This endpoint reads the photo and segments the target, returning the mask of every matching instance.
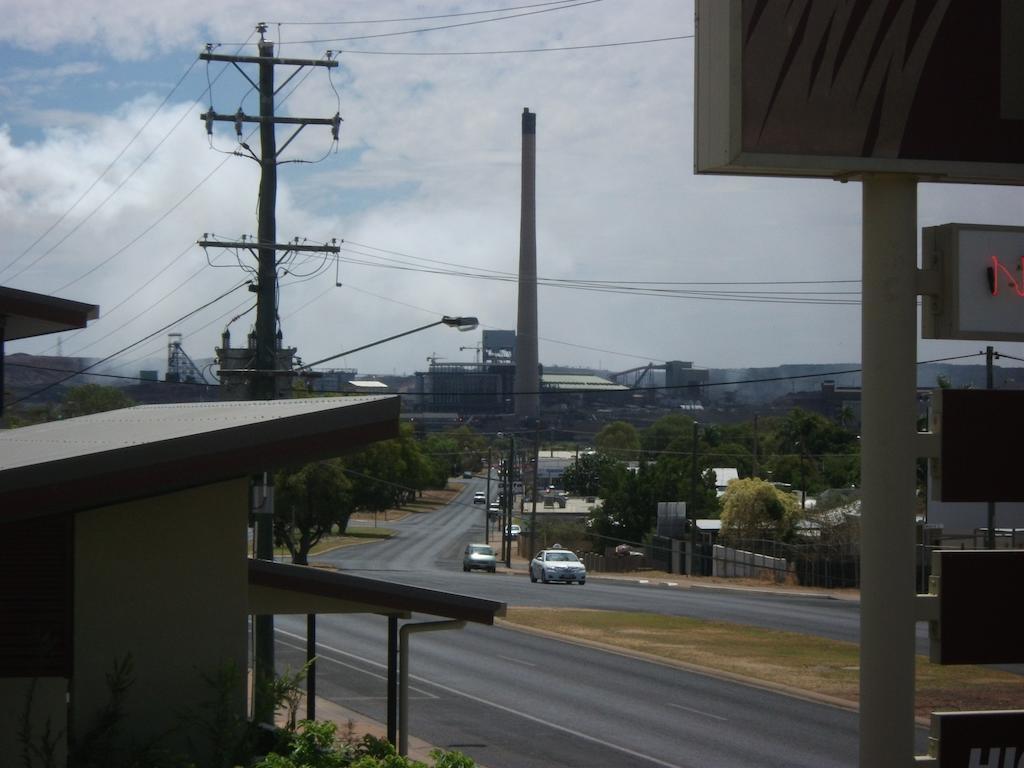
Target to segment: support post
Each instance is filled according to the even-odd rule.
[[[253,715],[257,723],[272,723],[274,715],[274,703],[268,686],[275,674],[274,621],[273,615],[256,615],[254,619],[253,631],[254,635],[254,676],[255,682],[253,704]],[[256,555],[257,559],[273,561],[273,490],[272,477],[268,472],[254,480],[258,505],[254,513]]]
[[[455,629],[460,629],[467,623],[463,620],[443,620],[441,621],[407,624],[402,626],[399,632],[400,637],[399,688],[399,728],[398,755],[405,757],[408,752],[408,692],[409,666],[409,636],[414,633]]]
[[[397,750],[398,712],[397,696],[398,690],[399,635],[398,624],[398,616],[389,614],[388,619],[387,659],[387,739]]]
[[[996,539],[995,502],[990,499],[987,503],[986,549],[996,549]],[[992,346],[986,346],[986,389],[991,391],[994,387],[993,362],[994,354],[994,350]]]
[[[316,614],[307,614],[306,662],[307,666],[306,695],[306,719],[315,720],[316,678]]]
[[[863,179],[862,270],[863,285],[862,320],[863,411],[862,430],[862,533],[860,725],[859,765],[863,768],[901,768],[914,760],[915,628],[915,537],[916,327],[917,219],[916,180],[910,176],[868,175]]]

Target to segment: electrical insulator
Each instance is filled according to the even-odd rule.
[[[238,140],[241,141],[242,137],[242,121],[244,114],[240,108],[236,113],[234,123]]]
[[[339,141],[340,126],[340,122],[342,122],[342,118],[340,117],[340,113],[336,113],[332,120],[332,135],[334,140]]]

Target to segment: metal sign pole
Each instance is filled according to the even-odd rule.
[[[867,175],[863,180],[863,240],[862,364],[863,368],[862,472],[860,748],[859,763],[862,768],[904,768],[914,760],[915,636],[915,501],[917,226],[916,180],[911,176]]]

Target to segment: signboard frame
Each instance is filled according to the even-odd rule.
[[[938,432],[940,448],[939,458],[932,460],[932,495],[942,502],[1024,502],[1024,483],[1020,482],[1019,458],[1008,446],[1015,446],[1024,432],[1024,390],[1009,390],[938,389],[933,392],[931,417],[933,430]]]
[[[996,40],[967,41],[980,51],[1003,50],[998,62],[954,54],[966,66],[987,67],[981,80],[976,72],[965,72],[963,79],[978,82],[979,119],[999,132],[988,140],[963,141],[963,152],[979,153],[964,159],[934,159],[936,154],[956,155],[950,129],[940,140],[909,128],[927,65],[943,60],[948,41],[965,45],[942,27],[944,13],[963,13],[963,4],[974,0],[938,0],[934,14],[921,21],[900,10],[893,18],[884,18],[885,0],[870,0],[863,18],[851,22],[839,0],[793,3],[786,0],[698,0],[696,6],[694,173],[835,178],[844,180],[872,173],[906,173],[927,181],[1008,184],[1024,184],[1024,158],[991,160],[992,152],[1010,152],[1007,131],[1024,142],[1024,126],[1015,119],[1024,98],[1014,79],[1003,74],[1015,65],[1016,47]],[[997,38],[1017,40],[1024,14],[1009,3],[973,4],[974,13],[1002,14],[993,19],[986,16],[987,29],[995,25]],[[794,136],[781,151],[771,143],[753,144],[744,135],[744,123],[763,114],[777,125]],[[948,105],[937,101],[931,91],[927,117],[934,128],[959,119],[958,130],[972,123],[954,109],[965,108],[951,97]],[[744,27],[744,3],[750,3],[748,18],[757,17],[759,38],[775,45],[759,45]],[[818,80],[814,67],[830,69],[831,85]],[[906,136],[923,134],[926,138],[908,150]],[[891,74],[884,61],[903,61],[899,73]],[[761,78],[757,84],[743,83],[747,63],[747,78]],[[753,58],[766,50],[770,58]],[[796,92],[806,88],[806,99]],[[859,140],[864,148],[853,150]]]
[[[1013,710],[932,712],[930,740],[932,755],[937,757],[937,768],[967,768],[971,765],[1010,766],[1017,768],[1024,765],[1024,711]]]
[[[947,550],[933,553],[932,562],[931,591],[939,594],[939,621],[929,621],[930,661],[940,664],[1014,664],[1024,662],[1024,646],[1019,642],[1024,633],[1024,615],[997,585],[1019,584],[1024,577],[1024,550]]]
[[[921,307],[922,338],[934,339],[1006,341],[1011,342],[1024,341],[1024,270],[1024,227],[951,223],[922,229],[922,257],[924,270],[934,270],[938,279],[938,293],[924,295]],[[1022,329],[1016,332],[1006,329],[1014,327]]]

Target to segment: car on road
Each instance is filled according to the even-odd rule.
[[[490,546],[486,544],[475,544],[471,543],[466,546],[463,559],[463,571],[466,572],[476,569],[483,570],[494,573],[496,569],[496,557],[495,550]]]
[[[531,561],[530,566],[530,576],[531,582],[535,583],[539,580],[545,584],[554,581],[584,584],[586,579],[586,568],[574,552],[562,549],[545,549],[537,553]]]
[[[521,527],[516,524],[512,524],[506,528],[506,534],[510,536],[511,539],[517,539],[521,533]]]
[[[467,470],[463,471],[462,476],[465,479],[471,479],[474,477],[474,473],[470,470]]]
[[[475,503],[484,503],[486,500],[486,495],[484,491],[479,491],[474,494],[473,501]]]

